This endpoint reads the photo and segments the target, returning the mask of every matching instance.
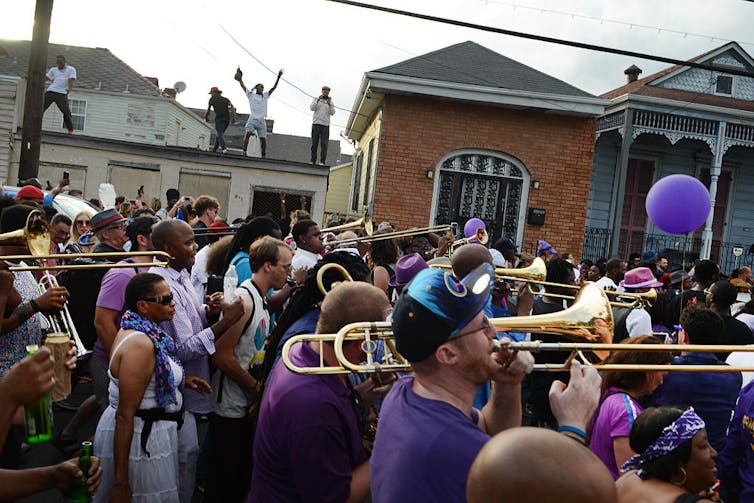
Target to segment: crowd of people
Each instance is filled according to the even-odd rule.
[[[634,257],[582,262],[540,240],[535,257],[520,252],[512,238],[502,237],[488,247],[479,242],[478,228],[464,229],[465,240],[420,229],[395,236],[392,224],[381,221],[368,241],[359,223],[327,231],[301,209],[276,219],[270,214],[223,221],[219,202],[212,196],[185,197],[170,188],[165,207],[125,200],[93,214],[49,215],[51,259],[46,264],[116,264],[109,252],[143,252],[121,258],[121,267],[61,271],[54,286],[41,293],[31,271],[10,272],[0,265],[0,401],[0,437],[3,441],[0,499],[18,497],[52,487],[67,490],[74,478],[85,478],[95,501],[191,501],[198,493],[206,502],[335,501],[584,501],[753,501],[754,392],[748,374],[739,372],[673,372],[672,366],[752,365],[750,354],[736,349],[754,345],[754,302],[747,299],[752,273],[746,267],[723,279],[716,263],[704,259],[682,268],[650,251]],[[67,424],[57,426],[53,444],[73,460],[35,471],[19,470],[24,438],[18,408],[48,392],[53,381],[48,351],[25,357],[26,345],[43,343],[48,317],[66,306],[91,359],[85,364],[95,389]],[[595,354],[573,359],[567,353],[518,351],[516,341],[569,341],[542,323],[542,333],[497,332],[495,319],[562,313],[578,302],[573,295],[589,281],[611,292],[613,327],[594,324],[603,340],[626,341],[637,349],[611,352],[606,363],[652,365],[653,370],[597,372]],[[360,340],[292,342],[294,335],[334,334],[350,324],[389,322],[393,340],[368,348]],[[0,233],[22,229],[31,212],[44,208],[44,197],[28,189],[21,198],[0,200]],[[367,350],[381,363],[402,362],[401,372],[303,374],[291,368],[336,367],[363,362]],[[93,438],[95,461],[88,475],[78,473],[75,458],[84,422],[98,417]],[[546,264],[545,288],[517,280],[515,269],[528,268],[541,258]],[[0,248],[1,255],[29,254],[28,247],[15,241]],[[539,363],[565,363],[565,372],[532,372]],[[726,345],[707,352],[683,351],[685,345]],[[643,351],[648,345],[675,344],[677,351]],[[91,259],[70,259],[66,253],[91,252]]]

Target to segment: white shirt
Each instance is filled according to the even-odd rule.
[[[604,290],[608,290],[620,292],[624,292],[625,290],[624,288],[619,286],[610,278],[606,276],[601,277],[596,283],[599,286]]]
[[[50,91],[63,94],[67,94],[68,90],[68,80],[77,78],[76,72],[75,68],[67,64],[61,71],[57,66],[51,68],[47,73],[47,77],[52,80],[52,81],[47,90]]]
[[[197,295],[198,299],[203,302],[205,298],[208,278],[207,270],[206,269],[210,246],[205,246],[195,255],[195,262],[190,275],[192,285]]]
[[[302,268],[309,269],[315,266],[322,256],[308,251],[301,248],[297,248],[295,252],[292,261],[292,272],[296,272],[297,270]]]
[[[310,106],[310,110],[314,111],[313,118],[313,124],[328,126],[330,125],[330,116],[335,115],[335,107],[331,98],[329,103],[316,97]]]
[[[632,309],[627,318],[626,319],[626,324],[627,332],[630,337],[634,337],[644,335],[652,335],[652,326],[650,313],[643,309]]]
[[[267,104],[269,93],[265,91],[261,94],[258,94],[252,90],[247,89],[246,93],[250,106],[250,119],[259,119],[264,120],[267,114]]]
[[[754,353],[748,352],[731,352],[725,362],[732,366],[747,366],[749,367],[754,366]],[[742,377],[743,381],[742,388],[754,379],[754,372],[742,372]],[[752,347],[749,345],[745,347]]]

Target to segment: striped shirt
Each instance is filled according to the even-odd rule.
[[[642,408],[631,396],[617,388],[612,387],[608,390],[606,398],[602,401],[593,421],[590,444],[590,449],[607,467],[616,480],[620,475],[619,468],[616,464],[613,440],[619,437],[628,437],[636,417],[642,412]]]

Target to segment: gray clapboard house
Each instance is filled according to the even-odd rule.
[[[666,235],[649,221],[644,207],[647,193],[654,181],[671,174],[685,174],[696,177],[708,187],[714,198],[714,208],[706,225],[695,232],[686,245],[692,256],[709,257],[721,263],[725,272],[754,261],[754,143],[754,78],[726,73],[730,68],[754,73],[754,59],[734,41],[689,60],[715,65],[717,70],[673,66],[643,78],[638,78],[641,70],[633,65],[625,71],[628,83],[601,96],[612,102],[598,122],[594,161],[589,195],[583,256],[587,258],[615,255],[626,257],[631,253],[651,250],[677,257],[683,246],[683,237]]]

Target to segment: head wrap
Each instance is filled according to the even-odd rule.
[[[638,469],[637,475],[642,478],[646,477],[641,468],[644,464],[659,458],[673,451],[683,444],[689,441],[700,431],[705,428],[705,423],[695,412],[693,407],[689,407],[680,417],[671,424],[664,428],[658,438],[641,453],[635,455],[622,465],[621,472]]]

